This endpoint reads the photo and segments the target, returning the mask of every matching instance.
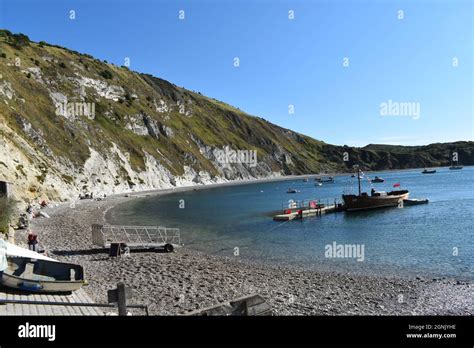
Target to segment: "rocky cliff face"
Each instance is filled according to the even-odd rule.
[[[360,163],[368,169],[403,168],[409,166],[426,166],[432,162],[449,163],[448,152],[435,158],[425,155],[423,147],[408,153],[401,150],[352,148],[329,145],[272,124],[261,118],[250,116],[229,105],[176,86],[166,81],[97,60],[90,56],[45,43],[31,42],[26,36],[0,30],[0,179],[14,183],[16,197],[61,200],[71,199],[81,193],[107,194],[186,185],[212,183],[293,174],[318,173],[324,171],[347,171],[355,163]],[[472,162],[472,143],[453,144],[464,149]]]

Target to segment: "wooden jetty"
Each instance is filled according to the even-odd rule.
[[[334,204],[324,204],[317,200],[306,200],[304,201],[291,201],[283,205],[283,212],[273,216],[273,220],[278,221],[287,221],[314,216],[320,216],[324,214],[345,211],[347,210],[346,205],[340,201],[334,199]],[[429,199],[404,199],[402,206],[409,206],[429,203]]]
[[[334,200],[334,204],[322,203],[316,199],[311,200],[295,201],[288,202],[283,205],[289,207],[283,209],[283,213],[279,214],[273,216],[273,220],[278,221],[287,221],[297,219],[302,219],[307,217],[316,216],[320,216],[323,214],[339,212],[344,210],[343,204],[337,200]]]

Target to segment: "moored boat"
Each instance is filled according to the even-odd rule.
[[[383,183],[385,180],[377,176],[375,176],[375,178],[370,180],[370,182],[375,183]]]
[[[365,210],[379,208],[400,206],[403,202],[403,200],[409,198],[409,190],[399,190],[387,192],[371,190],[371,196],[366,192],[361,192],[360,171],[358,168],[358,195],[352,194],[347,195],[343,194],[342,196],[344,203],[344,207],[346,211],[350,211]]]
[[[376,195],[368,195],[365,191],[359,195],[343,195],[344,204],[347,211],[365,210],[378,208],[399,206],[403,200],[408,199],[409,195],[409,190],[398,190],[396,191],[392,191],[387,193],[383,192],[376,192]]]
[[[436,173],[436,170],[435,169],[431,170],[425,169],[422,171],[422,174],[432,174]]]
[[[459,162],[456,158],[455,163],[452,161],[451,162],[451,167],[450,165],[449,170],[459,170],[463,169],[463,166],[459,164]]]
[[[429,199],[404,199],[403,202],[404,205],[407,206],[416,205],[425,204],[429,203]]]
[[[321,183],[334,183],[334,177],[330,176],[323,176],[319,177],[316,177],[315,180],[316,182]]]
[[[300,192],[295,189],[289,188],[287,191],[287,193],[297,193]]]

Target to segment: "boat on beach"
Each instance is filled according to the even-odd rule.
[[[346,211],[353,211],[373,209],[379,208],[400,206],[404,200],[409,198],[409,190],[397,190],[388,192],[372,190],[370,195],[366,192],[361,192],[360,169],[358,168],[357,178],[358,176],[358,194],[343,194],[342,196],[344,203],[344,207]]]
[[[22,248],[7,242],[3,242],[5,251],[0,254],[0,265],[4,265],[0,268],[0,284],[6,287],[29,292],[48,293],[58,293],[71,292],[77,290],[85,284],[83,268],[79,265],[64,263],[27,249]]]
[[[425,169],[422,171],[422,174],[432,174],[436,173],[436,170],[435,169],[431,170]]]

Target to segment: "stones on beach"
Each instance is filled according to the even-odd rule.
[[[107,251],[90,249],[90,223],[103,223],[103,210],[110,206],[112,202],[104,201],[78,205],[74,210],[59,208],[52,214],[50,219],[35,219],[33,228],[41,232],[42,241],[57,259],[80,264],[84,267],[86,276],[90,284],[85,290],[97,302],[106,302],[106,291],[122,280],[135,291],[134,303],[148,304],[151,315],[170,315],[183,314],[195,309],[204,308],[242,296],[258,293],[267,300],[276,315],[374,315],[387,314],[404,315],[437,314],[459,314],[473,313],[472,292],[469,282],[433,279],[419,277],[412,279],[309,271],[289,266],[271,266],[253,263],[242,258],[231,258],[205,254],[188,249],[181,249],[176,253],[166,254],[151,252],[134,253],[130,258],[107,258]],[[398,294],[405,296],[403,303],[398,302]],[[124,197],[115,201],[127,201]]]

